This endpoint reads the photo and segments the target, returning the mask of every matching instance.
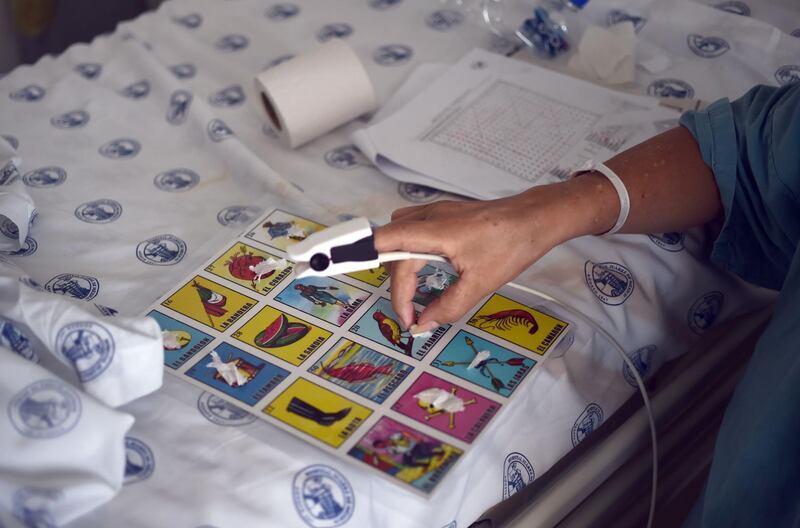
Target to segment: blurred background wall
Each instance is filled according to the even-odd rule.
[[[88,42],[98,35],[113,31],[119,22],[133,18],[143,12],[158,6],[164,0],[0,0],[0,75],[7,73],[20,64],[32,64],[46,53],[59,54],[70,45],[77,42]]]

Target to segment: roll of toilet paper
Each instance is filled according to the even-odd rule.
[[[265,111],[274,130],[285,144],[294,149],[361,115],[373,111],[376,106],[375,94],[367,72],[355,52],[341,39],[333,39],[319,47],[260,73],[255,80]]]

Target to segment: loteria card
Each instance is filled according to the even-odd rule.
[[[389,276],[388,271],[383,266],[379,266],[378,268],[350,273],[346,275],[375,287],[380,287],[386,280]]]
[[[558,340],[565,332],[570,324],[496,293],[494,293],[469,320],[468,324],[540,355],[545,354]]]
[[[350,331],[398,352],[419,360],[425,356],[449,329],[450,325],[441,326],[432,332],[430,336],[413,337],[407,330],[403,329],[389,299],[379,298],[377,302],[351,327]]]
[[[293,243],[304,240],[310,234],[325,228],[322,224],[279,210],[274,210],[249,231],[245,236],[274,248],[284,251]]]
[[[253,405],[259,401],[288,376],[289,372],[243,351],[224,341],[214,349],[223,363],[234,364],[245,381],[241,386],[236,381],[230,386],[214,367],[211,352],[202,358],[186,371],[186,375],[234,398],[248,405]]]
[[[371,410],[303,378],[299,378],[264,408],[263,412],[333,447],[337,447],[356,431],[372,412]]]
[[[224,331],[249,311],[258,302],[253,299],[200,276],[196,276],[160,304],[218,331]]]
[[[338,343],[312,365],[309,372],[340,386],[363,397],[380,404],[391,394],[413,369],[408,365],[348,339],[340,339]]]
[[[353,313],[369,298],[370,294],[364,290],[329,277],[310,277],[294,280],[274,297],[276,301],[295,308],[310,315],[338,326],[342,326]]]
[[[272,307],[266,305],[253,317],[232,334],[232,337],[242,342],[260,349],[293,365],[299,365],[323,345],[332,334],[328,331]]]
[[[442,479],[464,451],[451,445],[384,416],[350,450],[348,454],[370,466],[423,492],[430,493]]]
[[[433,375],[423,372],[411,386],[392,407],[393,410],[467,443],[471,443],[499,410],[500,404]]]
[[[265,295],[279,284],[291,274],[293,267],[289,262],[286,266],[276,269],[269,269],[269,263],[278,261],[282,258],[242,243],[237,243],[205,268],[206,271],[240,285],[248,289]]]
[[[432,366],[508,398],[533,368],[537,362],[461,329],[432,362]]]
[[[153,309],[148,315],[156,320],[161,328],[164,344],[164,364],[173,369],[178,368],[209,344],[213,338],[193,327],[180,322]]]
[[[480,440],[481,432],[532,377],[541,359],[533,354],[550,354],[568,332],[570,323],[536,309],[540,300],[506,287],[491,296],[465,318],[415,338],[402,327],[387,295],[388,274],[385,268],[352,273],[345,277],[312,277],[298,280],[292,275],[293,263],[274,268],[290,245],[325,227],[321,224],[284,211],[271,210],[153,304],[146,312],[160,324],[164,340],[165,370],[207,390],[234,406],[355,465],[368,464],[390,479],[420,494],[431,494],[459,459]],[[417,308],[430,305],[459,278],[453,271],[427,265],[420,270],[413,300]]]

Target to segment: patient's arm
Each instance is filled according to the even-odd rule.
[[[511,280],[555,246],[572,238],[606,232],[616,223],[620,207],[616,191],[604,176],[594,173],[587,173],[566,182],[536,187],[513,197],[489,201],[456,202],[448,201],[400,209],[393,214],[392,222],[376,230],[376,245],[379,251],[402,250],[443,254],[450,259],[461,278],[423,312],[418,321],[421,330],[456,320],[487,294]],[[719,193],[711,169],[704,163],[696,141],[686,128],[677,127],[619,154],[605,163],[624,181],[630,195],[631,211],[621,233],[646,233],[679,230],[705,223],[722,214]],[[414,260],[394,263],[391,268],[393,305],[406,327],[414,322],[412,300],[416,285],[416,272],[422,268],[424,261]]]

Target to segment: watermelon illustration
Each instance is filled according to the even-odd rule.
[[[277,318],[255,337],[254,342],[258,347],[265,348],[276,348],[286,346],[295,343],[304,337],[310,330],[310,326],[297,322],[289,322],[285,314],[280,314]]]

